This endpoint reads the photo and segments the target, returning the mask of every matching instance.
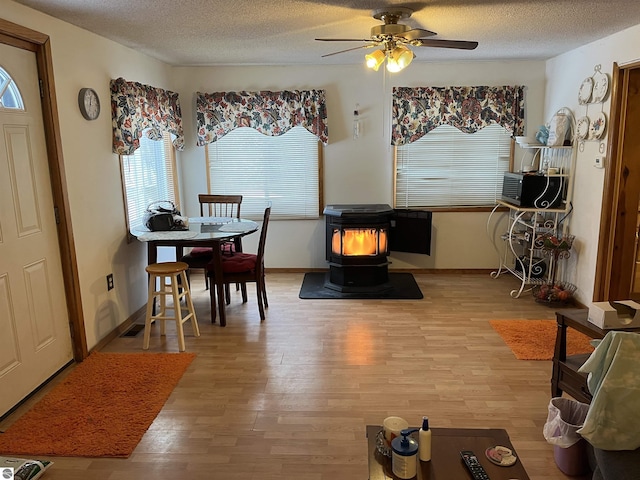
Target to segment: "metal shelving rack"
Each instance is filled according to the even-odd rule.
[[[573,146],[551,147],[540,145],[529,145],[524,148],[537,149],[533,156],[540,155],[540,168],[547,172],[551,169],[552,174],[544,174],[547,178],[559,176],[562,187],[560,191],[565,192],[562,208],[545,208],[547,204],[539,204],[536,199],[534,208],[524,207],[500,200],[492,210],[487,221],[487,232],[491,240],[495,240],[496,235],[491,231],[496,212],[508,209],[508,229],[501,237],[501,245],[494,241],[494,247],[500,260],[499,268],[490,274],[493,279],[504,273],[510,273],[521,281],[520,287],[511,291],[510,295],[514,298],[519,298],[523,292],[548,282],[551,274],[556,275],[558,270],[557,259],[544,253],[544,238],[548,235],[565,236],[568,232],[568,225],[565,219],[570,214],[573,185],[573,173],[576,155]],[[541,199],[545,196],[546,190],[537,198]]]

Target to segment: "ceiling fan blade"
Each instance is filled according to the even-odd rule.
[[[430,39],[418,39],[411,43],[416,46],[459,49],[468,50],[473,50],[478,46],[478,42],[472,41],[444,40]]]
[[[334,55],[351,51],[366,48],[370,48],[375,47],[378,45],[374,43],[374,44],[363,45],[361,46],[348,49],[335,52],[323,55],[322,54],[322,58]]]
[[[433,36],[437,35],[436,33],[428,30],[416,28],[417,29],[412,29],[398,35],[410,41]]]
[[[319,41],[325,41],[329,42],[334,41],[338,41],[342,42],[349,41],[370,42],[372,40],[370,39],[353,39],[333,38],[317,38],[314,40]]]

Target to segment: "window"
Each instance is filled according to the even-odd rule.
[[[510,169],[511,134],[503,126],[492,124],[472,134],[464,133],[449,125],[440,125],[415,142],[396,148],[395,197],[395,208],[444,207],[469,207],[492,206],[501,197],[503,174]]]
[[[0,66],[0,109],[24,110],[22,99],[16,84],[6,71]]]
[[[175,156],[170,134],[164,133],[162,139],[158,141],[150,140],[144,133],[140,139],[140,147],[131,155],[121,155],[121,164],[122,180],[125,194],[127,221],[129,229],[134,229],[142,226],[144,213],[151,202],[169,200],[178,205],[178,191],[176,182],[175,161]]]
[[[215,142],[208,144],[206,148],[209,192],[215,194],[243,194],[242,217],[261,219],[265,208],[269,203],[272,207],[272,218],[318,218],[321,203],[320,194],[320,175],[321,149],[317,137],[302,127],[295,127],[280,136],[268,136],[247,127],[241,127],[230,132]]]

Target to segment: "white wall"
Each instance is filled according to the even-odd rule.
[[[578,105],[578,91],[584,79],[593,75],[595,65],[601,65],[601,71],[611,76],[614,61],[621,65],[640,60],[640,25],[638,25],[555,58],[547,62],[546,72],[547,84],[544,108],[546,121],[550,119],[557,109],[567,106],[571,109],[577,119],[585,115],[591,116],[603,110],[609,120],[610,106],[610,93],[603,104]],[[594,168],[595,156],[602,156],[599,150],[602,142],[606,153],[607,133],[602,141],[585,141],[583,151],[577,150],[577,164],[573,199],[574,209],[570,219],[570,232],[576,236],[572,255],[567,264],[568,280],[578,286],[577,299],[584,304],[589,304],[593,299],[602,199],[604,185],[605,169]]]
[[[483,62],[414,64],[399,74],[389,75],[382,69],[375,73],[363,65],[341,66],[267,67],[187,67],[174,69],[174,80],[181,99],[187,148],[181,155],[183,205],[188,214],[197,214],[197,194],[207,191],[204,154],[204,147],[195,147],[195,92],[278,90],[293,89],[326,89],[329,136],[329,145],[324,148],[324,204],[343,203],[386,203],[393,205],[393,151],[390,145],[390,116],[391,90],[393,86],[502,85],[526,85],[528,133],[533,134],[541,124],[545,83],[543,62]],[[436,213],[433,217],[432,255],[393,254],[391,268],[480,269],[498,267],[498,258],[486,232],[487,213]],[[324,221],[322,217],[317,220],[297,221],[274,221],[270,223],[266,262],[267,268],[326,268],[324,248]],[[352,139],[353,112],[357,103],[359,107],[362,130],[359,139]],[[251,251],[257,238],[246,237],[247,251]]]
[[[146,302],[146,248],[138,242],[127,244],[118,155],[111,153],[111,124],[109,80],[120,77],[170,89],[170,68],[164,64],[111,41],[8,0],[0,0],[2,7],[0,16],[4,19],[50,36],[64,163],[79,272],[83,310],[89,349]],[[98,119],[90,122],[81,117],[77,104],[78,90],[83,87],[93,87],[99,95],[102,111]],[[107,293],[106,274],[114,273],[115,288]]]

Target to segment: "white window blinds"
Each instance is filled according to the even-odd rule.
[[[209,180],[209,193],[214,194],[236,194],[243,195],[242,216],[248,218],[261,219],[266,205],[272,205],[271,218],[315,218],[319,217],[320,199],[320,147],[318,138],[302,127],[295,127],[280,136],[267,136],[251,128],[244,127],[233,130],[217,141],[206,145],[207,153]]]
[[[490,125],[472,134],[463,133],[454,127],[447,125],[441,125],[411,144],[397,147],[396,167],[395,204],[397,208],[491,206],[501,197],[503,173],[509,170],[510,160],[511,137],[504,127],[497,125]]]
[[[170,134],[164,133],[161,141],[154,141],[149,139],[143,134],[140,140],[140,147],[131,155],[121,155],[121,162],[122,178],[125,194],[127,211],[127,221],[130,229],[142,226],[144,214],[149,204],[156,201],[169,200],[178,205],[178,197],[175,168],[175,157]]]

